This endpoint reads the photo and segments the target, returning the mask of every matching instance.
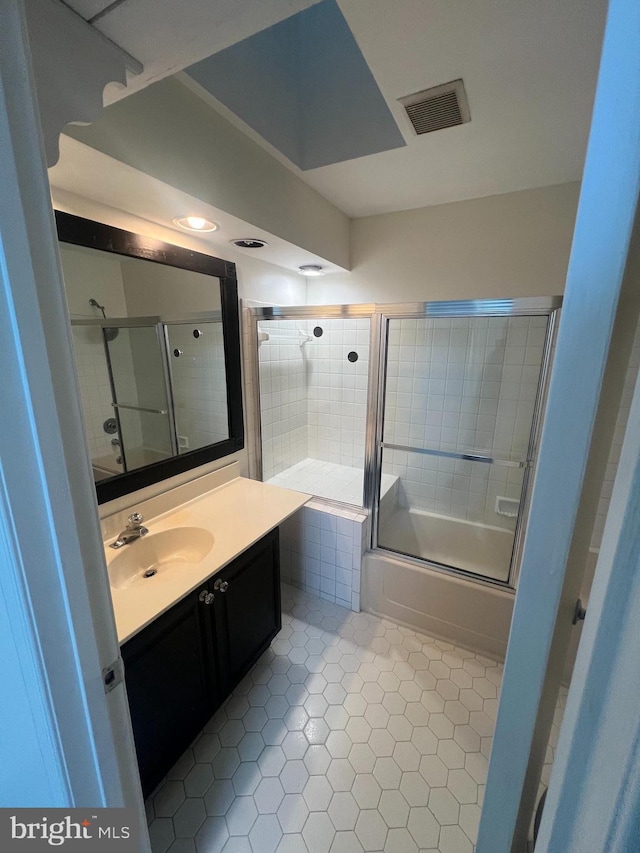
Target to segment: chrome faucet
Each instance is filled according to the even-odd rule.
[[[143,515],[137,512],[129,516],[127,525],[110,547],[116,549],[120,548],[137,540],[148,533],[148,529],[142,525]]]

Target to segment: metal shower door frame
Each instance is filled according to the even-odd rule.
[[[247,354],[255,366],[255,380],[252,384],[252,404],[256,417],[255,475],[258,480],[263,481],[262,428],[260,397],[260,375],[258,325],[259,321],[280,320],[343,319],[370,319],[370,329],[369,373],[367,387],[367,404],[366,429],[368,430],[371,401],[371,372],[373,360],[372,354],[374,321],[376,316],[376,305],[367,303],[351,305],[285,306],[248,306],[249,328],[249,344],[251,351]],[[365,439],[365,490],[363,507],[367,509],[366,499],[367,467],[367,442]],[[322,498],[316,498],[329,504],[340,503]]]
[[[120,421],[120,408],[163,415],[167,416],[172,456],[177,456],[179,452],[174,397],[174,382],[170,357],[168,327],[192,322],[221,322],[221,311],[212,312],[189,312],[179,317],[172,315],[157,315],[117,318],[119,317],[71,319],[71,326],[93,326],[103,329],[103,345],[112,398],[111,402],[118,427],[118,432],[121,441],[120,450],[123,461],[124,472],[128,472],[129,468],[126,461],[126,451],[122,435],[122,429]],[[105,328],[155,328],[163,376],[163,383],[167,405],[166,411],[131,405],[124,405],[118,402],[110,352],[104,333]]]
[[[250,358],[255,365],[255,380],[252,384],[252,402],[256,416],[255,476],[263,479],[261,410],[260,403],[258,322],[271,320],[370,319],[370,338],[365,437],[363,507],[370,519],[370,549],[458,576],[463,576],[470,581],[514,590],[517,584],[532,482],[549,379],[558,317],[562,303],[562,297],[547,297],[378,304],[286,306],[248,307]],[[470,574],[462,570],[385,549],[378,544],[378,523],[383,444],[382,439],[384,416],[389,321],[395,319],[510,317],[514,316],[548,316],[548,322],[538,387],[524,471],[520,511],[518,515],[508,581],[503,582]],[[328,504],[338,503],[322,498],[315,498]],[[470,456],[460,453],[459,459]]]
[[[366,505],[371,521],[371,549],[446,573],[474,582],[514,590],[517,586],[532,484],[551,369],[552,357],[558,318],[563,298],[557,297],[526,297],[510,299],[464,300],[416,303],[404,303],[378,306],[379,327],[371,348],[376,347],[378,372],[375,377],[376,399],[373,436],[365,454],[370,466],[365,473],[365,483],[369,483],[370,503]],[[505,582],[473,574],[420,557],[414,557],[384,548],[378,541],[379,502],[382,465],[384,414],[387,375],[388,333],[390,320],[402,319],[501,317],[514,317],[519,316],[548,316],[548,321],[527,453],[521,465],[524,471],[520,502],[508,577]],[[441,454],[473,461],[474,454],[460,453]],[[481,461],[490,461],[486,456]]]

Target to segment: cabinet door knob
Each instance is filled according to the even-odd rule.
[[[199,596],[199,601],[204,603],[206,605],[210,605],[213,601],[215,597],[213,593],[211,593],[207,590],[203,590]]]
[[[224,581],[219,579],[214,582],[214,589],[224,594],[227,590],[229,585],[228,581]]]

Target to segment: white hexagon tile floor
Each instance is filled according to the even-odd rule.
[[[283,585],[283,628],[268,650],[146,802],[153,853],[360,853],[367,851],[401,853],[472,853],[478,825],[502,673],[501,664],[365,613],[355,613],[294,588]],[[555,720],[547,761],[550,766],[562,709]]]

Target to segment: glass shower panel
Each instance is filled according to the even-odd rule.
[[[228,439],[229,433],[223,328],[221,321],[215,321],[169,324],[165,325],[171,380],[175,422],[177,435],[178,452],[182,453]]]
[[[307,492],[330,500],[357,506],[363,505],[364,462],[370,325],[370,318],[301,318],[291,319],[260,320],[258,327],[258,345],[263,481]]]
[[[173,437],[169,408],[164,357],[156,326],[127,326],[104,328],[104,339],[110,367],[113,403],[118,421],[121,454],[127,471],[165,458],[173,454]]]
[[[383,548],[503,582],[508,582],[518,512],[523,483],[524,468],[508,468],[501,465],[436,456],[415,451],[403,451],[384,448],[382,459],[383,486],[380,499],[378,545]],[[498,500],[500,516],[496,524]]]
[[[378,520],[378,545],[404,554],[504,582],[508,579],[523,489],[548,324],[547,316],[393,319],[389,320],[382,450],[382,478]]]

